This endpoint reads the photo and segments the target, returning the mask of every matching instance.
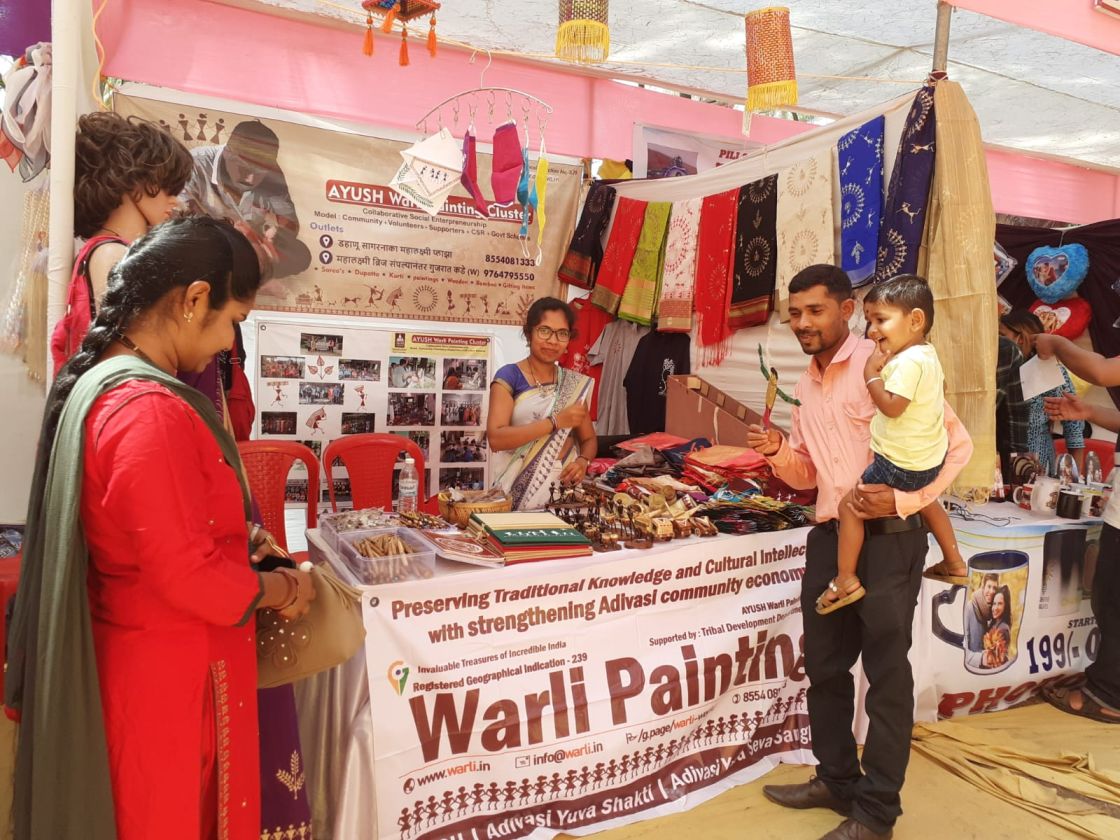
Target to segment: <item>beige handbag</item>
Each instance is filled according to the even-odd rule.
[[[291,683],[343,664],[361,649],[365,636],[360,603],[361,591],[340,581],[325,564],[319,564],[310,571],[316,595],[305,616],[288,622],[272,609],[257,610],[257,636],[258,688],[268,688]]]

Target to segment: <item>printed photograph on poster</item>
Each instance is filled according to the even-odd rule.
[[[321,460],[323,444],[321,440],[300,440],[298,442],[312,450],[316,457],[316,458]]]
[[[297,431],[297,412],[282,412],[262,411],[261,416],[261,432],[265,435],[294,435]]]
[[[443,390],[485,390],[487,386],[487,364],[485,360],[465,358],[451,358],[443,360]]]
[[[443,431],[441,435],[441,445],[440,458],[441,462],[462,463],[484,461],[486,457],[485,442],[485,436],[483,432],[452,431]]]
[[[272,401],[268,404],[271,406],[283,406],[287,402],[288,394],[288,386],[293,384],[287,381],[271,381],[267,383],[268,389],[272,391]]]
[[[373,413],[355,412],[343,412],[341,416],[341,433],[344,435],[372,433],[376,431],[375,424],[375,416]]]
[[[481,421],[482,405],[483,394],[443,394],[442,399],[441,417],[443,425],[458,426],[479,426]]]
[[[389,393],[388,398],[388,425],[393,427],[400,426],[435,426],[435,394]]]
[[[439,490],[443,491],[452,488],[477,490],[483,489],[484,477],[484,471],[480,468],[440,468]]]
[[[304,378],[305,364],[304,358],[297,356],[274,356],[266,355],[260,357],[261,377],[271,379],[300,379]]]
[[[325,409],[321,407],[311,413],[303,423],[309,429],[311,434],[325,435],[324,425],[327,417],[327,413]],[[290,434],[295,434],[294,428]]]
[[[410,430],[404,433],[410,439],[418,446],[426,461],[430,459],[430,432],[426,430]]]
[[[333,488],[336,501],[351,501],[351,484],[349,478],[333,478]],[[329,500],[329,495],[326,496]]]
[[[389,363],[389,388],[406,388],[412,390],[434,390],[436,386],[436,360],[431,358],[394,356],[390,356]]]
[[[304,479],[287,479],[285,487],[285,501],[295,503],[307,503],[308,481],[305,477]]]
[[[339,356],[343,353],[343,336],[334,334],[302,333],[300,339],[300,349],[307,355],[319,354]]]
[[[306,405],[343,405],[345,392],[345,385],[336,383],[321,384],[310,382],[301,382],[299,388],[299,403]]]
[[[338,379],[343,380],[353,379],[376,382],[380,381],[381,371],[381,360],[340,359],[338,366]]]
[[[673,148],[650,143],[647,154],[648,178],[663,178],[697,174],[698,170],[697,165],[698,153],[692,150]]]

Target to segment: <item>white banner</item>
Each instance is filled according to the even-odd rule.
[[[970,569],[969,586],[950,586],[925,579],[919,603],[919,631],[913,657],[919,689],[919,718],[963,716],[1008,708],[1031,698],[1045,686],[1079,679],[1085,667],[1095,659],[1100,634],[1088,600],[1096,567],[1101,526],[1098,522],[1070,527],[1068,519],[1030,522],[1031,516],[1007,504],[985,506],[986,513],[1018,516],[1029,523],[1006,527],[978,522],[954,522],[958,544]],[[936,543],[931,542],[930,559],[939,559]]]
[[[257,436],[263,439],[300,440],[320,457],[331,440],[350,434],[387,432],[411,439],[421,449],[429,473],[424,482],[428,495],[451,486],[479,489],[488,485],[488,449],[484,440],[491,357],[490,335],[459,335],[311,322],[261,320],[257,322],[256,369]],[[306,478],[293,477],[288,483],[288,501],[306,500]],[[349,480],[340,467],[333,479],[337,499],[350,500]],[[394,499],[397,474],[394,470]]]
[[[366,647],[374,728],[378,837],[408,840],[551,837],[562,832],[583,834],[660,814],[684,811],[731,787],[762,775],[781,761],[811,762],[799,600],[807,529],[792,531],[686,543],[672,549],[672,564],[659,552],[630,554],[615,560],[529,564],[366,589],[362,607],[371,642]]]

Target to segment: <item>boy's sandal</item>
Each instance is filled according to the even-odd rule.
[[[1106,708],[1082,688],[1048,687],[1042,690],[1042,695],[1046,701],[1061,711],[1074,715],[1085,717],[1099,722],[1111,724],[1120,724],[1120,711],[1110,709],[1106,712]],[[1082,699],[1081,708],[1076,708],[1072,705],[1071,697],[1074,691],[1079,691]]]
[[[969,582],[968,574],[960,575],[951,573],[946,561],[942,560],[925,570],[922,576],[928,579],[955,585],[967,586]]]
[[[815,611],[820,615],[825,615],[850,604],[864,597],[866,591],[857,578],[853,578],[857,588],[842,592],[833,579],[829,582],[827,588],[816,600]],[[837,597],[830,601],[824,601],[825,597],[830,591]]]

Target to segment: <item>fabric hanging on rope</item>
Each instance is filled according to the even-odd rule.
[[[665,254],[666,235],[672,204],[667,202],[650,202],[646,209],[644,221],[630,270],[628,281],[619,306],[618,318],[647,326],[651,325],[659,293]]]
[[[616,314],[628,280],[631,266],[645,217],[647,202],[624,198],[618,202],[613,223],[592,295],[592,303],[612,314]]]
[[[917,93],[907,117],[899,144],[883,210],[878,242],[877,264],[873,281],[877,284],[900,274],[925,274],[925,262],[921,253],[931,186],[934,174],[936,127],[934,94],[933,87],[925,86]]]
[[[878,241],[882,207],[883,143],[885,119],[881,116],[842,136],[837,145],[840,178],[841,222],[841,267],[848,275],[854,287],[870,281],[875,274]]]
[[[690,332],[692,328],[693,296],[695,287],[698,234],[703,198],[673,202],[667,233],[661,291],[658,306],[658,330],[664,332]]]
[[[788,289],[791,279],[799,272],[810,265],[834,262],[834,240],[832,195],[833,179],[832,157],[830,149],[803,160],[780,171],[778,175],[777,224],[778,257],[776,291],[778,308],[783,322],[788,321]]]
[[[776,229],[777,205],[777,176],[773,175],[743,186],[739,191],[733,279],[729,317],[729,328],[734,331],[746,327],[766,324],[771,311],[776,277],[777,252]]]
[[[703,198],[698,237],[696,295],[702,366],[719,365],[730,352],[730,331],[728,318],[739,190],[735,188]]]
[[[973,501],[986,502],[993,484],[993,468],[996,461],[995,419],[996,409],[995,387],[998,345],[997,306],[991,245],[995,238],[995,219],[979,123],[959,83],[940,81],[935,95],[938,118],[936,127],[937,163],[930,202],[929,225],[928,281],[935,300],[936,316],[930,338],[940,357],[945,376],[946,396],[972,437],[973,455],[950,489],[953,493]]]
[[[567,252],[558,271],[559,281],[585,289],[591,289],[595,282],[596,273],[603,258],[602,238],[615,202],[616,192],[613,187],[597,180],[590,185],[580,217]]]

